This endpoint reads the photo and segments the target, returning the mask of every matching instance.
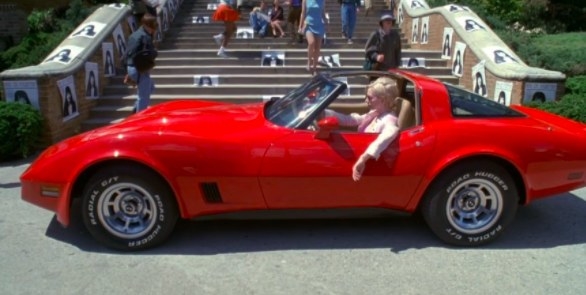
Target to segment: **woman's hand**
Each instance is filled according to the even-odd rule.
[[[380,63],[382,63],[384,60],[384,54],[377,54],[376,61]]]
[[[305,29],[305,25],[303,22],[303,24],[299,26],[298,33],[302,35],[304,34]]]
[[[361,155],[353,166],[352,177],[354,181],[358,181],[360,180],[365,169],[366,162],[373,157],[367,154],[362,154],[364,155]]]

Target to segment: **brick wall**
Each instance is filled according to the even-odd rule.
[[[46,145],[54,143],[80,133],[82,122],[88,119],[92,108],[98,104],[99,99],[86,98],[85,67],[84,64],[73,73],[69,74],[59,74],[41,75],[37,78],[32,78],[23,72],[24,76],[5,74],[12,71],[24,71],[28,68],[7,71],[3,73],[2,80],[5,81],[36,80],[38,89],[39,101],[39,108],[44,120],[44,132],[41,140]],[[99,80],[99,94],[103,93],[104,88],[110,84],[110,78],[103,76],[104,70],[104,63],[102,51],[102,42],[108,42],[113,44],[114,52],[114,59],[116,63],[120,60],[120,54],[117,47],[112,32],[105,35],[103,39],[97,39],[92,42],[100,43],[93,52],[89,52],[87,57],[84,62],[92,62],[98,64],[98,74],[96,78]],[[77,110],[80,115],[63,122],[63,103],[58,84],[58,81],[71,76],[73,77],[77,100]],[[125,16],[120,22],[126,40],[131,32]],[[115,67],[119,67],[117,63]],[[90,20],[92,16],[87,21]]]
[[[76,69],[74,73],[65,73],[65,67],[62,73],[54,73],[48,74],[42,72],[46,69],[43,64],[37,66],[41,70],[30,67],[2,72],[0,78],[5,81],[37,80],[39,107],[44,120],[44,130],[41,140],[44,145],[52,144],[80,133],[82,122],[89,118],[91,110],[99,103],[99,99],[85,98],[86,89],[85,80],[85,62],[98,63],[99,94],[103,93],[104,88],[110,84],[110,78],[103,76],[104,70],[104,63],[102,51],[102,42],[113,43],[116,72],[121,73],[119,68],[120,54],[111,31],[99,39],[93,39],[83,48],[91,48],[95,44],[99,44],[93,52],[84,53],[85,59],[82,66]],[[79,115],[63,122],[63,103],[57,82],[72,75],[74,81]],[[83,22],[96,21],[114,26],[119,23],[127,40],[132,30],[127,23],[128,10],[115,11],[109,8],[101,12],[97,10]],[[65,39],[59,46],[70,44],[71,40]],[[0,99],[7,99],[3,95]]]
[[[443,35],[445,27],[453,27],[441,13],[437,12],[428,12],[430,9],[424,9],[412,10],[414,15],[410,15],[406,6],[404,4],[403,9],[403,23],[399,25],[408,40],[410,48],[417,50],[426,50],[441,51],[443,43]],[[522,100],[524,93],[525,84],[533,79],[507,79],[496,76],[503,73],[494,73],[485,67],[485,82],[488,94],[487,97],[491,99],[494,97],[495,87],[497,81],[510,82],[513,84],[511,99],[511,104],[522,104]],[[462,77],[458,78],[458,84],[467,89],[472,90],[474,86],[474,82],[472,76],[472,68],[482,60],[470,49],[470,41],[466,42],[455,29],[451,41],[451,48],[453,49],[457,41],[467,44],[464,56],[464,60]],[[535,78],[536,82],[557,83],[557,94],[556,99],[559,99],[565,91],[563,79],[558,79],[547,81],[547,79]],[[428,44],[420,44],[422,20],[425,17],[429,17]],[[413,23],[415,18],[419,19],[417,31],[418,43],[412,43],[413,29]],[[446,59],[447,66],[451,66],[451,59]],[[535,69],[526,68],[527,74]],[[409,0],[403,0],[403,2],[410,3]]]
[[[74,78],[79,115],[63,123],[62,114],[62,100],[57,82],[69,76],[70,75],[59,75],[51,76],[46,79],[42,79],[39,83],[39,98],[41,110],[45,121],[45,137],[43,141],[49,143],[53,143],[67,138],[73,135],[80,133],[82,122],[88,119],[90,114],[91,109],[97,105],[99,99],[86,98],[85,69],[83,66],[80,70],[72,74]],[[103,93],[103,89],[110,84],[110,78],[103,77],[104,69],[104,61],[102,51],[101,45],[91,55],[86,61],[98,64],[99,93]],[[130,33],[130,29],[125,19],[121,24],[125,35],[127,39]],[[120,55],[116,46],[114,46],[114,61],[120,61]],[[116,43],[111,33],[102,42]]]

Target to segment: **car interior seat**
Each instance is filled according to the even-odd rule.
[[[395,101],[397,110],[396,115],[397,113],[397,124],[400,130],[404,130],[411,127],[415,125],[415,110],[413,104],[407,99],[401,97],[397,97]]]

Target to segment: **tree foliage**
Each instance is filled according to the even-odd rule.
[[[586,1],[562,0],[539,1],[537,0],[455,0],[451,1],[447,0],[427,0],[428,4],[432,7],[441,6],[452,3],[470,7],[475,12],[493,28],[502,29],[506,28],[510,29],[515,24],[519,27],[527,30],[540,29],[550,33],[584,31],[586,28]]]
[[[26,157],[35,151],[42,131],[42,117],[40,113],[30,105],[21,103],[9,102],[0,101],[0,136],[3,140],[0,143],[0,161],[14,158],[15,157]]]
[[[88,7],[84,4],[82,0],[71,0],[69,8],[64,11],[54,9],[42,10],[44,11],[33,10],[27,19],[29,30],[28,34],[22,39],[21,43],[8,49],[0,54],[0,72],[9,68],[16,68],[28,66],[40,63],[47,55],[65,39],[70,32],[91,14],[94,8]]]

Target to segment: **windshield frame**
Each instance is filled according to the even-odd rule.
[[[318,74],[314,78],[289,92],[281,98],[273,99],[265,104],[264,113],[265,119],[273,124],[286,128],[297,129],[306,129],[314,121],[316,117],[327,105],[341,93],[346,90],[347,86],[344,82],[338,80],[322,74]],[[313,93],[317,90],[325,91],[319,93],[311,100],[309,94]]]

